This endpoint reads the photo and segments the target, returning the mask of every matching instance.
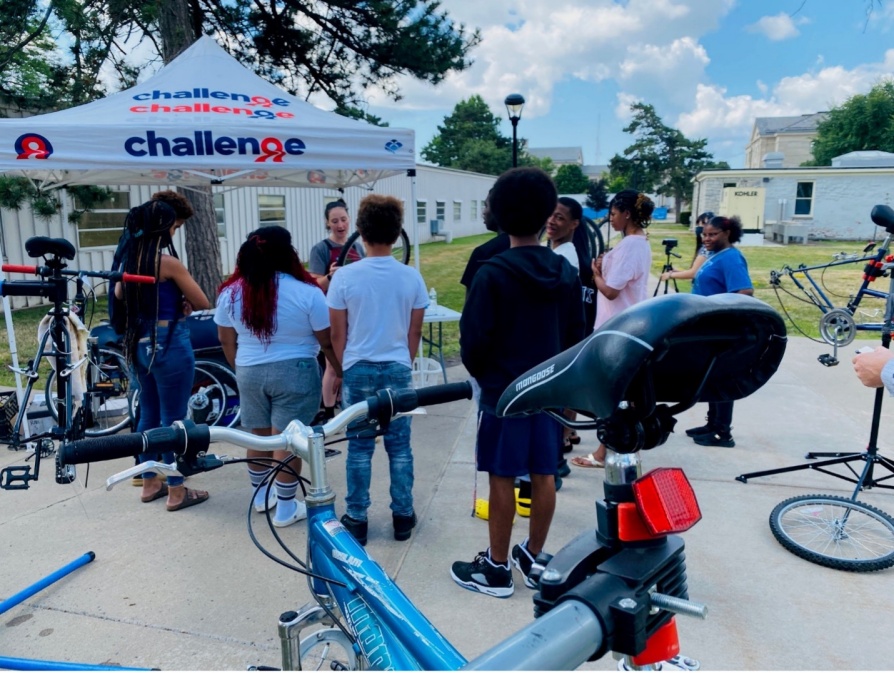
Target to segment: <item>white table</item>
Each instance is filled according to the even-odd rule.
[[[423,347],[428,346],[428,357],[432,357],[433,350],[437,350],[437,359],[440,363],[445,384],[447,380],[446,366],[443,355],[443,336],[442,331],[443,323],[448,322],[458,322],[461,317],[461,313],[441,305],[427,308],[424,315],[423,324],[428,324],[428,337],[423,333]],[[434,332],[435,325],[437,325],[437,336]]]

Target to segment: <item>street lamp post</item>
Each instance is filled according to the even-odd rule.
[[[525,101],[522,95],[514,93],[507,96],[504,102],[506,106],[509,118],[511,122],[513,135],[512,140],[512,168],[517,167],[518,154],[517,137],[517,125],[520,120]]]

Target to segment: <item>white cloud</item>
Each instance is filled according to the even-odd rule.
[[[762,34],[772,41],[780,41],[797,37],[800,33],[796,25],[802,25],[808,21],[806,18],[800,17],[796,19],[789,15],[783,12],[773,16],[765,16],[761,18],[756,22],[746,27],[748,31]]]
[[[403,77],[399,82],[404,98],[396,104],[389,102],[381,91],[369,90],[370,102],[384,111],[393,106],[414,109],[451,109],[458,101],[476,93],[482,95],[494,111],[502,109],[503,96],[512,91],[522,92],[527,101],[525,116],[541,116],[550,112],[554,87],[568,78],[597,83],[614,78],[637,96],[652,94],[670,98],[676,105],[689,102],[709,60],[697,37],[716,28],[721,18],[732,8],[735,0],[630,0],[625,5],[609,0],[455,0],[448,8],[453,19],[481,27],[482,42],[470,55],[476,63],[465,72],[451,74],[436,88]]]

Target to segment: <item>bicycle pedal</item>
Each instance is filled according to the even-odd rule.
[[[37,478],[31,473],[31,466],[26,465],[24,466],[10,466],[0,470],[0,489],[7,490],[25,490],[29,488],[29,483]]]
[[[839,364],[839,360],[830,354],[821,354],[817,359],[819,363],[827,367],[831,367]]]

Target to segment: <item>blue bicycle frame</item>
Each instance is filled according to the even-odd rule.
[[[332,504],[314,505],[308,497],[308,542],[311,565],[309,569],[317,576],[338,578],[345,586],[313,577],[313,591],[319,596],[331,595],[342,608],[342,614],[357,636],[357,642],[369,667],[374,670],[454,670],[464,665],[467,661],[433,626],[389,577],[383,568],[367,554],[365,550],[338,520]]]

